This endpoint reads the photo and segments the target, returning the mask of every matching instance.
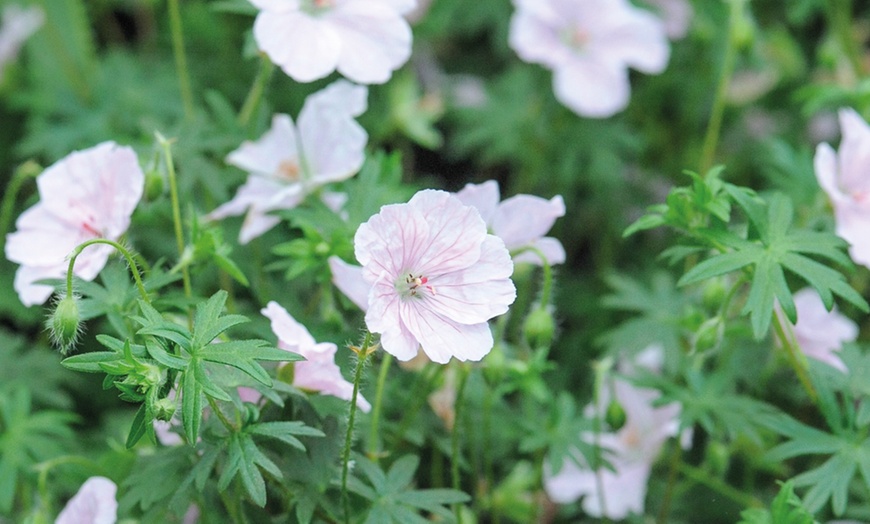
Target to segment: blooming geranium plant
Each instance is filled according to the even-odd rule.
[[[556,98],[579,115],[597,118],[609,117],[625,108],[629,101],[630,89],[627,67],[632,67],[646,73],[659,73],[665,69],[669,56],[669,47],[662,22],[649,12],[635,7],[625,0],[515,0],[516,11],[511,22],[510,45],[524,61],[543,64],[554,72],[553,83]]]
[[[452,357],[462,360],[480,360],[492,349],[493,340],[487,320],[506,312],[515,297],[515,289],[510,277],[514,267],[502,240],[487,233],[485,224],[478,211],[445,192],[426,190],[416,194],[408,203],[386,206],[358,229],[354,239],[356,257],[362,265],[362,277],[370,286],[366,324],[372,332],[381,334],[381,347],[401,360],[409,360],[416,356],[420,347],[434,362],[445,363]]]
[[[408,60],[411,50],[412,33],[402,14],[414,7],[413,2],[401,0],[250,0],[260,11],[254,23],[254,35],[259,47],[292,78],[301,82],[310,82],[324,77],[336,70],[355,82],[366,84],[378,84],[386,82],[394,71]]]
[[[130,218],[142,195],[144,184],[144,174],[132,149],[108,141],[89,149],[73,153],[45,170],[37,179],[40,197],[40,202],[23,213],[16,222],[17,231],[9,235],[4,249],[8,259],[20,264],[15,277],[15,288],[24,305],[43,304],[54,290],[51,286],[35,283],[41,279],[59,278],[65,275],[68,266],[66,259],[76,246],[89,239],[102,238],[117,241],[130,225]],[[75,275],[86,280],[93,280],[104,266],[113,249],[107,246],[93,246],[80,256],[75,267]]]
[[[228,162],[250,173],[247,182],[239,188],[234,198],[211,212],[208,216],[213,220],[246,213],[239,237],[240,243],[244,244],[261,235],[279,222],[279,217],[267,214],[272,211],[296,207],[307,195],[326,184],[343,180],[355,174],[363,164],[367,133],[354,119],[366,110],[367,88],[339,81],[307,98],[299,116],[296,126],[286,113],[273,116],[271,129],[256,142],[246,142],[226,158]]]

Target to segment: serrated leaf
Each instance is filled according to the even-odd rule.
[[[282,422],[267,422],[258,424],[251,426],[246,430],[252,434],[273,438],[281,441],[302,451],[306,451],[304,445],[295,436],[325,437],[324,433],[318,429],[310,427],[299,421],[284,421]]]

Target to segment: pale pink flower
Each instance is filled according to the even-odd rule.
[[[830,145],[823,143],[818,145],[814,160],[816,176],[820,185],[832,201],[836,222],[836,233],[851,244],[849,252],[851,257],[856,263],[870,267],[870,126],[851,108],[839,110],[839,116],[842,138],[839,151],[835,152]]]
[[[845,373],[849,370],[837,355],[843,344],[856,340],[858,333],[858,326],[851,320],[840,313],[835,309],[828,312],[816,291],[810,288],[806,288],[794,294],[794,301],[797,312],[797,321],[793,328],[795,341],[806,356],[823,362]]]
[[[69,501],[56,519],[55,524],[112,524],[116,523],[118,504],[116,500],[117,485],[109,479],[97,476],[89,478],[81,487],[75,496]]]
[[[280,218],[267,214],[272,211],[296,207],[306,196],[325,184],[344,180],[354,175],[363,164],[367,133],[354,119],[366,110],[367,88],[341,80],[308,97],[300,113],[297,127],[288,115],[278,114],[273,117],[271,129],[255,142],[246,141],[239,148],[228,155],[227,162],[249,172],[248,180],[238,190],[234,198],[211,212],[207,218],[218,219],[247,213],[238,239],[242,245],[261,235],[279,223]],[[335,197],[328,196],[327,201],[332,205],[337,203]]]
[[[313,391],[347,400],[352,399],[353,384],[344,379],[338,366],[333,359],[338,347],[332,343],[317,343],[305,327],[300,324],[280,305],[273,301],[260,311],[265,316],[270,319],[273,332],[279,337],[278,347],[302,355],[307,360],[294,362],[293,386],[303,390]],[[371,409],[371,404],[358,394],[357,405],[362,411],[367,412]]]
[[[531,195],[517,195],[500,202],[499,187],[497,181],[491,180],[480,184],[468,184],[455,195],[462,203],[475,207],[481,215],[491,233],[502,239],[509,250],[515,253],[513,257],[514,262],[527,262],[542,265],[541,259],[536,253],[522,250],[531,247],[539,249],[545,256],[550,265],[563,263],[565,259],[565,251],[560,241],[554,238],[544,236],[551,228],[557,218],[565,215],[565,205],[561,196],[556,196],[549,200]]]
[[[660,395],[658,391],[636,387],[623,379],[616,379],[614,386],[617,399],[626,412],[626,424],[616,433],[603,433],[600,437],[601,446],[611,451],[607,458],[615,471],[603,468],[598,472],[588,467],[581,468],[572,460],[566,460],[558,474],[554,475],[545,468],[544,486],[548,495],[554,502],[566,504],[574,501],[583,496],[583,509],[590,515],[618,520],[627,517],[631,513],[642,514],[650,472],[665,442],[678,433],[680,407],[677,403],[653,408],[654,403]],[[601,476],[606,511],[602,511],[596,476]],[[593,442],[593,435],[588,434],[583,437],[588,442]],[[602,406],[608,405],[609,397],[602,400]]]
[[[254,23],[254,36],[258,46],[293,79],[300,82],[308,82],[325,77],[336,70],[347,78],[362,84],[378,84],[386,82],[394,71],[407,61],[411,54],[412,32],[402,14],[415,6],[409,0],[250,0],[260,11]]]
[[[14,4],[10,4],[3,7],[2,12],[2,24],[0,24],[0,82],[3,78],[3,71],[6,65],[15,59],[23,43],[43,25],[45,19],[45,15],[42,9],[36,6],[24,7]]]
[[[331,256],[328,261],[333,277],[333,282],[340,291],[344,294],[356,305],[363,311],[367,311],[369,293],[371,289],[371,285],[362,278],[362,268],[348,263],[336,256]]]
[[[33,284],[36,280],[63,277],[69,265],[65,260],[75,247],[87,240],[101,238],[117,241],[129,226],[131,216],[142,195],[144,184],[144,176],[133,149],[110,142],[106,142],[89,149],[72,153],[45,170],[36,180],[41,201],[27,210],[16,220],[17,231],[8,235],[5,247],[6,258],[20,264],[15,277],[14,286],[22,302],[27,306],[44,303],[54,290],[51,286]],[[114,248],[104,245],[95,245],[87,248],[77,258],[74,270],[75,275],[85,280],[93,280],[102,269]]]
[[[509,40],[510,45],[523,60],[540,64],[554,71],[554,89],[556,98],[579,115],[597,118],[609,117],[627,106],[631,94],[627,68],[631,67],[645,73],[656,74],[665,70],[669,57],[669,47],[662,22],[651,13],[635,7],[625,0],[514,0],[516,11],[511,21]]]
[[[443,191],[425,190],[417,193],[408,203],[383,206],[380,212],[359,227],[354,239],[356,257],[363,267],[362,279],[371,286],[365,320],[370,332],[381,334],[381,344],[384,350],[405,362],[416,356],[420,346],[433,362],[446,363],[452,357],[462,360],[479,360],[492,349],[493,339],[487,320],[506,312],[517,294],[511,279],[513,264],[502,240],[487,233],[485,224],[478,211]]]

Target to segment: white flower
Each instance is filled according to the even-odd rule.
[[[847,368],[837,354],[844,343],[854,341],[858,334],[858,327],[854,322],[835,310],[827,311],[821,299],[816,291],[810,288],[806,288],[794,294],[794,301],[797,314],[797,321],[793,328],[795,340],[805,355],[825,363],[845,373]]]
[[[45,15],[41,8],[34,6],[23,8],[15,4],[3,6],[2,15],[2,25],[0,25],[0,81],[2,81],[5,65],[15,59],[22,44],[44,24]]]
[[[288,75],[299,82],[309,82],[325,77],[335,70],[355,82],[366,84],[377,84],[386,82],[394,71],[407,61],[411,53],[412,32],[402,14],[415,6],[411,0],[250,0],[260,11],[254,23],[254,35],[259,48]]]
[[[468,184],[455,195],[463,203],[474,207],[478,210],[491,232],[503,240],[510,251],[520,251],[524,248],[536,248],[542,252],[550,265],[560,264],[565,261],[565,251],[560,241],[552,237],[544,236],[551,228],[557,218],[564,216],[565,206],[562,197],[557,195],[550,200],[531,195],[517,195],[500,202],[499,187],[497,181],[492,180],[479,184]],[[536,253],[527,251],[517,254],[513,258],[514,262],[526,262],[541,265],[541,259]]]
[[[51,286],[33,284],[36,280],[63,277],[69,267],[66,258],[81,242],[96,238],[103,238],[115,241],[129,228],[131,216],[142,195],[144,184],[144,175],[132,148],[117,145],[113,142],[105,142],[89,149],[72,153],[45,170],[36,180],[41,201],[23,213],[16,221],[17,231],[8,235],[5,250],[8,259],[21,265],[16,273],[14,286],[22,302],[27,306],[44,303],[53,291]],[[94,245],[85,249],[77,259],[74,270],[75,275],[85,280],[93,280],[102,269],[113,249],[105,245]]]
[[[104,477],[90,477],[81,487],[77,493],[66,505],[56,519],[55,524],[115,524],[117,517],[118,504],[115,498],[117,489],[115,483]]]
[[[271,129],[255,142],[246,141],[226,158],[229,163],[249,172],[248,180],[238,190],[234,198],[211,212],[207,218],[219,219],[248,212],[240,232],[239,241],[244,244],[259,236],[279,223],[280,218],[267,214],[271,211],[296,207],[307,195],[323,185],[349,178],[359,170],[364,160],[364,149],[368,138],[365,131],[354,119],[366,110],[367,88],[341,80],[308,97],[300,113],[297,127],[288,115],[280,114],[274,116]]]
[[[625,108],[629,101],[630,91],[627,67],[651,74],[661,73],[665,68],[669,57],[669,47],[662,22],[652,14],[633,6],[625,0],[514,0],[517,9],[511,21],[509,40],[511,46],[523,60],[544,65],[554,71],[554,90],[557,99],[579,115],[600,118],[610,116]]]

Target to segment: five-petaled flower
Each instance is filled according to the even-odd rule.
[[[254,23],[254,37],[260,49],[289,76],[298,82],[309,82],[325,77],[336,70],[349,79],[361,84],[378,84],[386,82],[394,71],[407,61],[411,53],[412,33],[409,25],[402,15],[414,7],[416,3],[409,0],[250,0],[260,11]]]
[[[517,295],[511,277],[513,264],[502,240],[487,233],[486,226],[478,211],[446,192],[433,190],[422,190],[407,203],[382,206],[381,211],[358,228],[354,240],[356,258],[362,265],[362,279],[370,286],[365,321],[370,331],[381,335],[383,349],[404,362],[416,356],[420,346],[433,362],[446,363],[453,357],[462,360],[479,360],[492,349],[493,339],[487,320],[506,312]]]
[[[68,267],[66,257],[81,243],[94,238],[104,238],[115,241],[128,229],[131,216],[142,195],[144,184],[144,176],[135,153],[131,148],[110,142],[105,142],[89,149],[73,153],[46,169],[36,180],[41,201],[21,214],[16,223],[17,231],[8,235],[5,250],[7,259],[20,264],[15,277],[14,286],[22,302],[27,306],[44,303],[53,291],[53,287],[34,283],[39,280],[64,277]],[[93,280],[104,266],[113,249],[108,245],[93,245],[84,250],[77,259],[74,270],[75,275],[86,280]]]
[[[104,477],[95,476],[88,479],[80,488],[74,497],[70,499],[56,519],[55,524],[112,524],[116,523],[118,505],[116,498],[117,487],[114,482]]]
[[[667,64],[670,51],[662,22],[651,13],[635,7],[626,0],[514,0],[517,9],[511,21],[509,40],[511,46],[523,60],[541,64],[554,71],[554,90],[557,99],[579,115],[598,118],[608,117],[625,108],[630,98],[630,84],[627,70],[629,66],[646,73],[654,74],[662,72]]]
[[[849,252],[851,257],[856,263],[870,267],[870,171],[870,127],[853,109],[842,109],[839,113],[842,138],[838,153],[827,143],[818,144],[814,160],[816,176],[820,185],[828,195],[832,202],[836,221],[836,233],[851,244]]]
[[[367,88],[341,80],[308,97],[300,113],[297,127],[287,114],[274,115],[271,129],[255,142],[245,142],[227,157],[227,162],[251,173],[246,182],[238,190],[234,198],[211,212],[207,217],[217,219],[247,213],[239,235],[239,242],[244,244],[261,235],[279,223],[279,218],[268,214],[272,211],[296,207],[305,197],[320,186],[349,178],[359,170],[364,160],[364,148],[368,138],[366,132],[354,119],[366,110]]]
[[[492,233],[502,239],[509,250],[517,253],[513,257],[514,262],[526,262],[541,265],[541,257],[533,251],[523,251],[524,247],[539,250],[550,265],[563,263],[565,259],[565,251],[560,241],[552,237],[545,237],[557,218],[565,215],[565,205],[561,196],[556,196],[549,200],[531,195],[517,195],[500,202],[499,187],[497,181],[491,180],[480,184],[468,184],[454,196],[465,204],[473,206],[478,210]]]
[[[273,301],[260,311],[265,316],[270,319],[273,332],[279,337],[278,347],[302,355],[307,360],[294,362],[293,385],[302,390],[313,391],[347,400],[352,399],[353,384],[344,379],[338,366],[333,359],[338,347],[332,343],[317,343],[305,327],[299,323],[280,305]],[[372,406],[359,394],[356,405],[366,413]]]

